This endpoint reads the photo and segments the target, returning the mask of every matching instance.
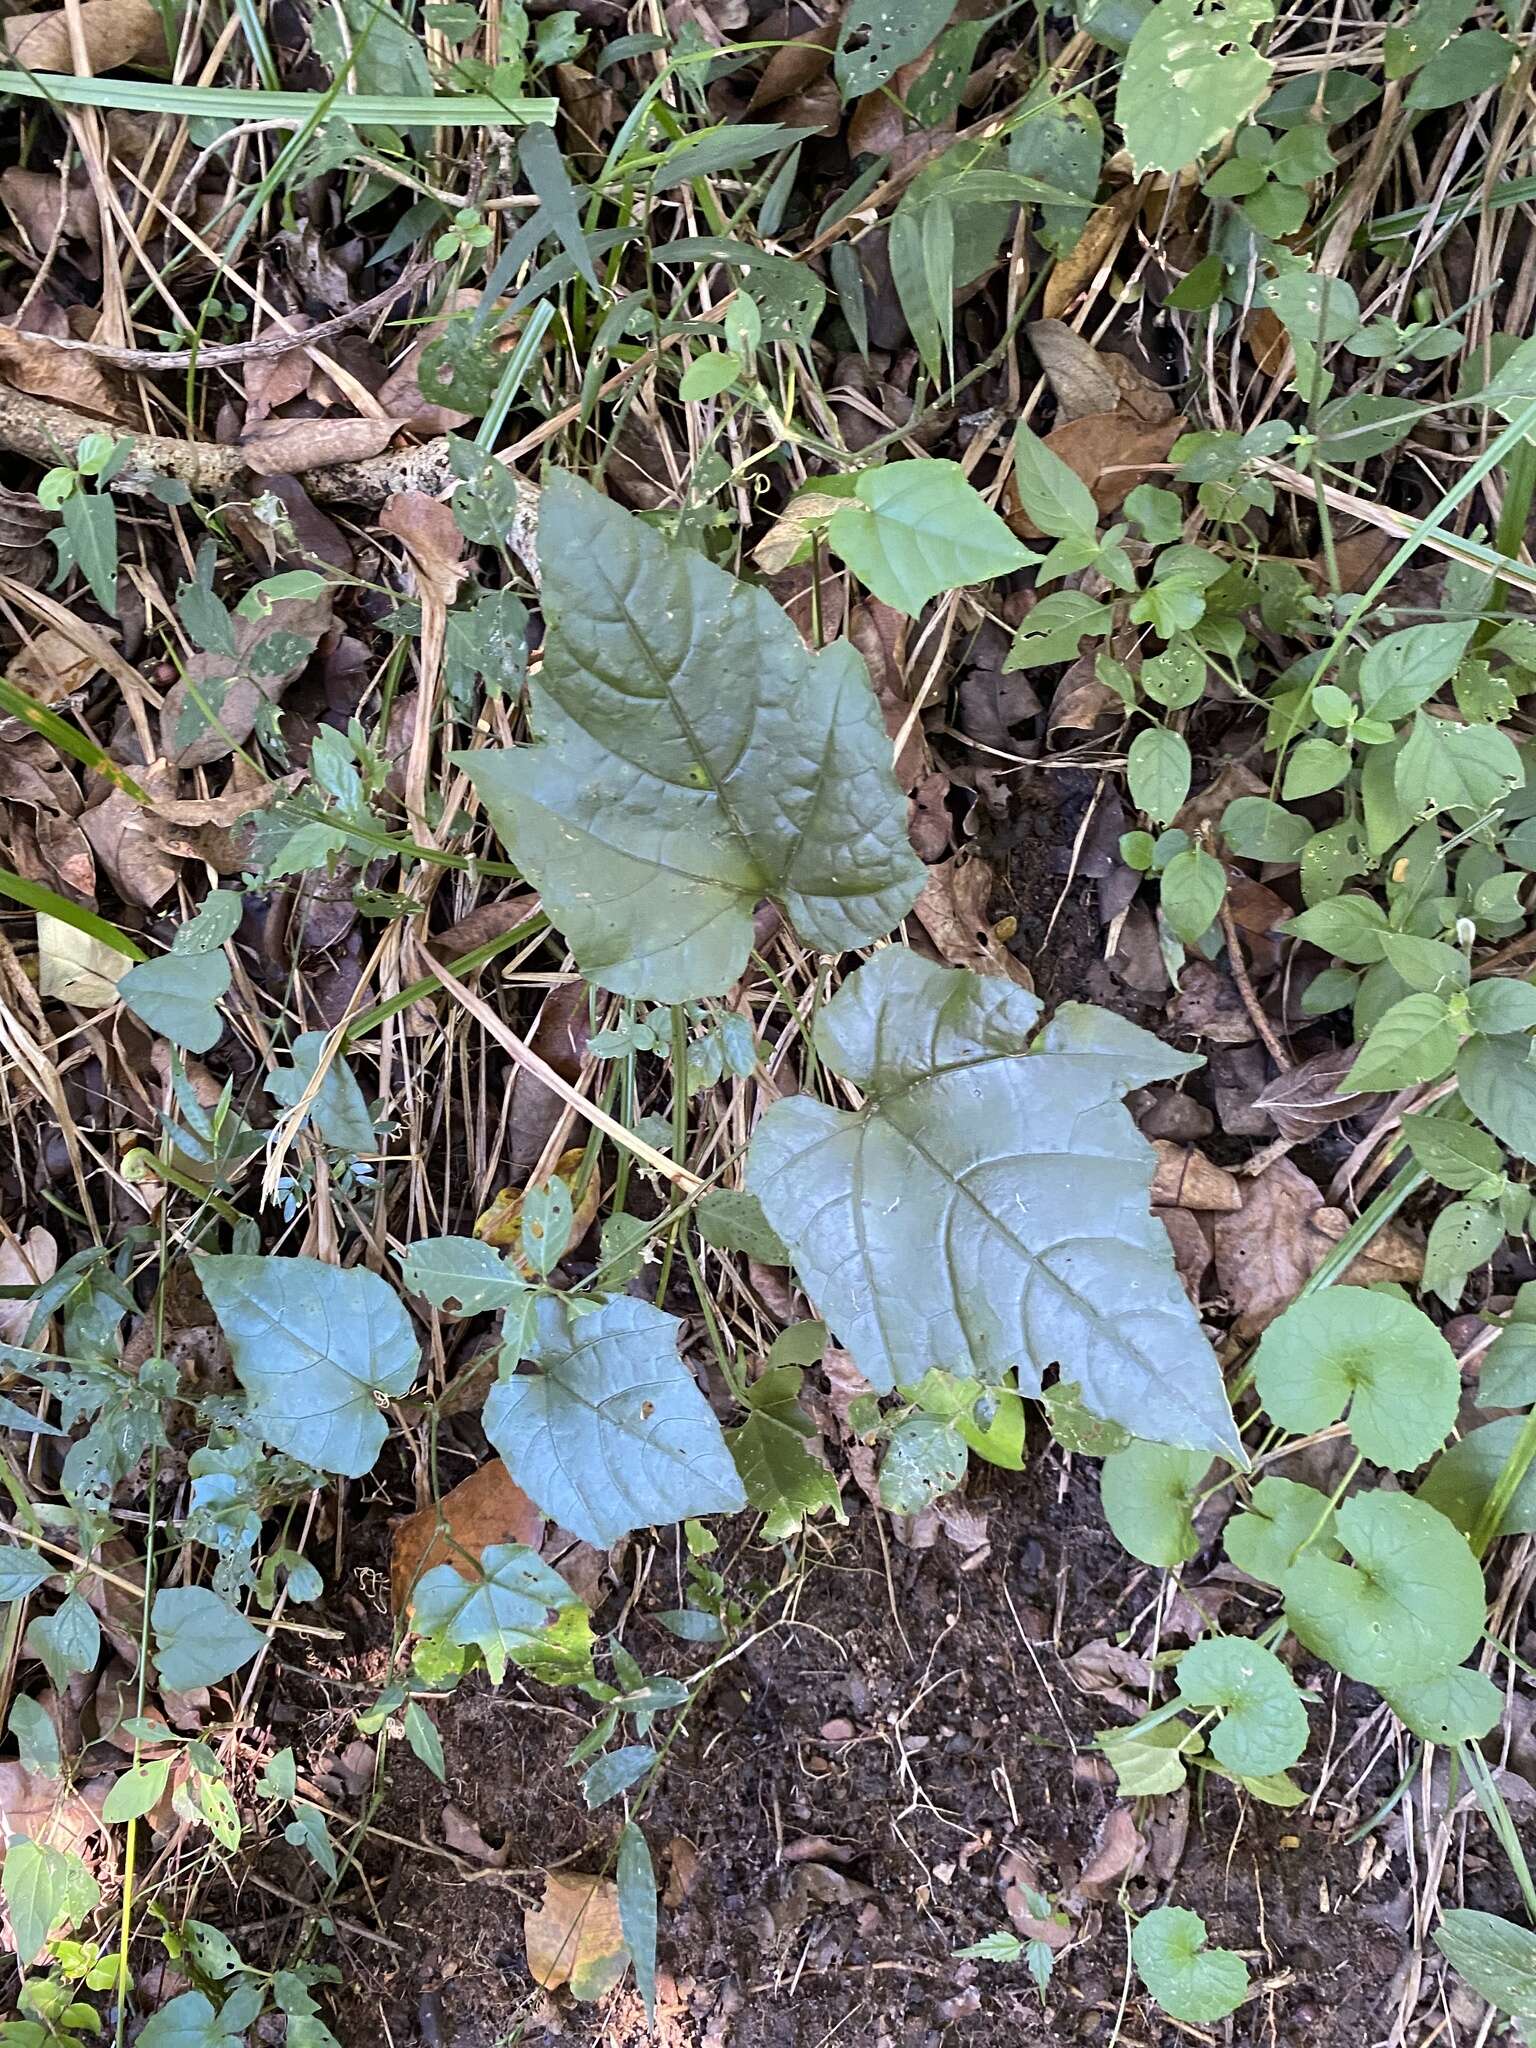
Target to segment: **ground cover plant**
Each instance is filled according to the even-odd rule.
[[[1515,4],[1274,9],[1266,0],[1091,0],[1076,12],[925,0],[583,0],[579,6],[78,0],[0,20],[0,631],[0,1370],[4,2014],[9,2046],[541,2042],[1487,2042],[1535,2023],[1536,1267],[1532,1260],[1536,366],[1530,24]]]

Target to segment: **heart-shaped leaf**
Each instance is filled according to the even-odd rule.
[[[1265,1332],[1254,1365],[1257,1390],[1268,1416],[1283,1428],[1302,1434],[1324,1429],[1347,1413],[1350,1433],[1361,1454],[1390,1469],[1408,1471],[1423,1463],[1443,1444],[1456,1418],[1461,1378],[1454,1353],[1430,1319],[1406,1301],[1358,1287],[1335,1287],[1296,1301]]]
[[[79,1924],[96,1908],[101,1896],[99,1885],[80,1856],[24,1837],[12,1841],[0,1866],[0,1886],[10,1918],[18,1962],[28,1968],[43,1950],[51,1931],[62,1922],[67,1929]]]
[[[482,1426],[517,1484],[545,1513],[585,1541],[606,1548],[634,1528],[741,1509],[747,1501],[718,1422],[677,1351],[679,1321],[647,1303],[618,1295],[581,1315],[551,1296],[539,1299],[529,1357],[542,1369],[500,1381],[486,1402]]]
[[[1346,1565],[1307,1550],[1286,1573],[1282,1586],[1287,1622],[1304,1645],[1339,1670],[1385,1691],[1440,1676],[1465,1660],[1481,1638],[1485,1615],[1483,1575],[1465,1539],[1443,1515],[1409,1496],[1376,1491],[1346,1499],[1336,1514],[1336,1536],[1355,1562]]]
[[[1525,1420],[1516,1414],[1470,1430],[1438,1458],[1416,1493],[1469,1537],[1476,1528],[1486,1504],[1507,1465]],[[1496,1535],[1536,1532],[1536,1467],[1526,1471],[1504,1511]]]
[[[118,983],[118,993],[130,1011],[151,1030],[178,1046],[198,1054],[208,1051],[220,1037],[224,1025],[215,1005],[228,991],[232,974],[227,959],[220,953],[171,953],[130,968]]]
[[[382,1278],[364,1269],[340,1269],[314,1259],[226,1255],[198,1257],[195,1270],[230,1348],[235,1371],[250,1399],[252,1417],[269,1443],[319,1469],[357,1478],[372,1467],[388,1433],[379,1398],[403,1396],[415,1382],[419,1359],[418,1343],[404,1307]]]
[[[1248,1975],[1246,1964],[1233,1952],[1207,1946],[1207,1928],[1199,1915],[1186,1909],[1164,1907],[1150,1912],[1138,1923],[1132,1937],[1132,1954],[1139,1974],[1156,2001],[1171,2018],[1206,2026],[1234,2011],[1247,1995]]]
[[[750,1505],[764,1514],[763,1537],[770,1542],[780,1542],[799,1528],[806,1517],[828,1507],[844,1520],[837,1481],[810,1449],[806,1440],[816,1432],[797,1404],[804,1375],[798,1366],[785,1364],[765,1370],[748,1390],[750,1413],[745,1423],[725,1436]]]
[[[1210,1466],[1209,1453],[1135,1440],[1124,1449],[1105,1458],[1101,1471],[1101,1501],[1109,1526],[1126,1549],[1145,1562],[1170,1570],[1196,1556],[1200,1544],[1193,1525],[1194,1504]]]
[[[1414,1734],[1424,1740],[1444,1746],[1483,1739],[1499,1724],[1504,1706],[1504,1694],[1485,1673],[1463,1667],[1419,1684],[1395,1688],[1383,1695],[1395,1715]]]
[[[906,841],[906,810],[891,769],[890,744],[860,655],[842,642],[812,656],[789,618],[766,591],[742,583],[567,476],[546,489],[539,514],[546,634],[542,669],[529,694],[539,745],[459,755],[512,858],[535,886],[589,978],[619,993],[668,1003],[725,992],[747,964],[756,903],[771,896],[807,943],[835,953],[885,934],[913,905],[925,873]]]
[[[1080,1384],[1087,1408],[1166,1441],[1242,1456],[1216,1361],[1175,1272],[1165,1233],[1148,1208],[1153,1154],[1118,1099],[1134,1085],[1187,1070],[1190,1061],[1108,1013],[1069,1005],[1030,1051],[1039,1005],[1012,984],[938,966],[892,947],[852,975],[818,1019],[814,1035],[821,1059],[868,1097],[856,1113],[802,1096],[776,1104],[763,1119],[749,1149],[748,1181],[813,1300],[873,1387],[917,1386],[932,1367],[994,1385],[1017,1363],[1019,1391],[1036,1395],[1049,1365]]]
[[[173,1691],[183,1692],[220,1681],[254,1658],[263,1645],[264,1636],[233,1608],[210,1589],[192,1586],[162,1588],[155,1596],[150,1614],[156,1643],[154,1661],[161,1680]]]
[[[860,473],[854,500],[833,514],[827,529],[828,543],[877,599],[914,618],[936,593],[1002,576],[1038,560],[976,492],[958,463],[928,458],[891,463]]]
[[[1230,1770],[1244,1776],[1265,1777],[1286,1769],[1302,1755],[1309,1734],[1306,1711],[1292,1678],[1278,1657],[1258,1643],[1234,1637],[1206,1637],[1187,1650],[1178,1667],[1179,1695],[1193,1707],[1219,1707],[1222,1716],[1209,1738],[1212,1755]]]
[[[401,1262],[402,1284],[440,1309],[452,1308],[463,1315],[520,1306],[529,1293],[529,1285],[497,1250],[480,1240],[456,1235],[418,1241],[409,1246]]]

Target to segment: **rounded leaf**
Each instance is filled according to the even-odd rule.
[[[1170,1569],[1196,1556],[1200,1546],[1193,1524],[1193,1506],[1212,1461],[1207,1453],[1136,1441],[1105,1459],[1101,1472],[1101,1499],[1108,1524],[1127,1551],[1147,1563]]]
[[[1448,1746],[1467,1741],[1479,1741],[1491,1733],[1502,1717],[1504,1694],[1485,1673],[1468,1668],[1460,1668],[1419,1684],[1397,1688],[1383,1695],[1395,1715],[1412,1733],[1427,1742]]]
[[[1209,1738],[1212,1755],[1228,1769],[1242,1776],[1263,1777],[1285,1770],[1301,1756],[1307,1742],[1308,1726],[1305,1707],[1286,1667],[1274,1653],[1257,1643],[1234,1637],[1208,1637],[1196,1643],[1181,1659],[1177,1671],[1180,1697],[1194,1707],[1219,1707],[1222,1717]]]
[[[1278,1588],[1305,1542],[1327,1557],[1338,1557],[1339,1547],[1333,1536],[1334,1514],[1326,1496],[1314,1488],[1276,1476],[1267,1476],[1254,1488],[1248,1508],[1230,1519],[1223,1532],[1223,1541],[1229,1561],[1258,1581]]]
[[[1256,1387],[1267,1414],[1283,1428],[1303,1435],[1328,1427],[1347,1413],[1351,1436],[1363,1455],[1393,1470],[1412,1470],[1442,1446],[1455,1420],[1461,1382],[1454,1353],[1428,1316],[1398,1298],[1357,1287],[1335,1287],[1297,1301],[1266,1330],[1254,1363]]]
[[[1233,1952],[1207,1946],[1207,1928],[1199,1915],[1185,1909],[1164,1907],[1147,1914],[1134,1929],[1131,1947],[1136,1968],[1149,1992],[1169,2017],[1196,2025],[1208,2025],[1236,2010],[1248,1993],[1247,1965]]]

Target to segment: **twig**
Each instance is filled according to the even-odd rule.
[[[1266,1048],[1282,1072],[1292,1071],[1293,1064],[1262,1008],[1254,991],[1241,950],[1234,918],[1228,904],[1224,899],[1220,912],[1220,920],[1226,941],[1233,979],[1248,1015]]]

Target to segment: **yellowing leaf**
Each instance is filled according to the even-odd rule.
[[[622,1933],[618,1888],[609,1880],[577,1874],[549,1873],[542,1905],[524,1913],[524,1932],[530,1975],[546,1991],[568,1985],[574,1999],[588,2003],[599,2001],[621,1980],[630,1958]]]

